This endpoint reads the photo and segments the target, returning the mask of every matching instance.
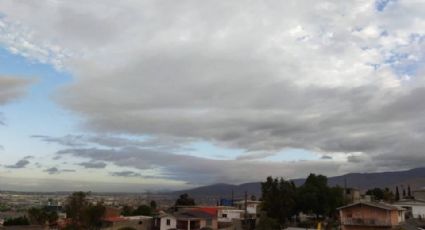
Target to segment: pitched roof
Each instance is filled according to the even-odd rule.
[[[186,210],[172,214],[178,219],[210,219],[215,217],[217,215],[212,215],[206,212],[199,210]]]
[[[338,210],[347,208],[359,205],[364,205],[377,208],[388,210],[403,210],[405,209],[388,204],[380,202],[357,202],[341,207],[339,207]]]

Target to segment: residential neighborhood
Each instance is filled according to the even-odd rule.
[[[425,202],[421,195],[425,193],[425,189],[416,189],[398,194],[398,185],[394,190],[375,188],[364,191],[354,188],[326,187],[326,176],[310,174],[304,185],[298,187],[282,179],[274,178],[269,178],[262,184],[263,194],[259,199],[247,194],[240,198],[224,197],[215,205],[199,204],[188,194],[182,194],[172,203],[158,205],[154,200],[142,202],[138,204],[130,203],[111,202],[111,198],[94,198],[88,193],[77,192],[66,197],[56,196],[56,200],[50,197],[47,203],[41,206],[39,202],[35,202],[30,209],[2,219],[2,229],[82,229],[117,230],[223,230],[288,229],[318,229],[363,230],[380,229],[419,230],[425,226]],[[317,206],[312,204],[320,200]],[[324,201],[334,205],[328,206]],[[309,199],[309,203],[302,202]]]

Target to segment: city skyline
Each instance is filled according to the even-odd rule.
[[[0,155],[0,189],[32,191],[65,190],[117,191],[176,190],[217,183],[240,183],[264,180],[268,176],[282,176],[289,179],[304,177],[310,172],[333,176],[353,172],[399,171],[424,166],[425,106],[420,102],[425,95],[424,67],[425,29],[425,2],[401,0],[351,1],[233,1],[117,1],[5,0],[0,2]]]

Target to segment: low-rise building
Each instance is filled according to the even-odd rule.
[[[196,208],[192,209],[182,210],[178,212],[173,214],[175,217],[177,221],[177,229],[180,230],[199,230],[203,228],[218,229],[217,214],[203,209],[201,208]]]
[[[235,206],[236,207],[241,210],[246,210],[247,216],[248,214],[247,218],[251,219],[255,219],[258,218],[261,201],[251,200],[243,201],[245,200],[242,200],[234,202]]]
[[[153,228],[151,229],[156,230],[167,230],[176,229],[177,225],[177,220],[172,214],[168,214],[168,213],[163,212],[158,215],[159,216],[154,217],[152,222]]]
[[[394,205],[398,207],[404,208],[406,211],[406,216],[409,217],[420,219],[425,219],[425,201],[417,200],[402,200],[393,204]]]
[[[357,202],[338,208],[340,214],[341,230],[357,230],[384,229],[391,229],[396,227],[400,225],[400,223],[404,222],[405,210],[402,208],[384,203],[364,202]]]

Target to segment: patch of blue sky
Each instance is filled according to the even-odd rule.
[[[50,65],[37,63],[19,55],[13,54],[4,48],[0,48],[0,75],[30,79],[34,79],[25,96],[15,101],[0,108],[5,120],[5,125],[0,128],[0,137],[1,143],[5,148],[4,152],[15,155],[30,155],[34,152],[42,152],[43,144],[38,140],[34,140],[28,136],[35,134],[56,136],[65,134],[74,131],[78,118],[69,112],[64,110],[56,103],[52,100],[53,94],[57,88],[71,81],[71,76],[65,72],[60,72]]]
[[[314,152],[303,149],[295,148],[286,148],[275,154],[264,158],[264,160],[273,161],[294,161],[313,160],[319,160],[320,156]]]
[[[392,2],[394,2],[397,0],[376,0],[375,3],[375,7],[377,11],[381,11],[385,10],[385,9],[388,5],[389,4]]]
[[[410,58],[410,54],[406,53],[401,53],[393,52],[391,56],[385,60],[385,63],[390,65],[393,70],[398,76],[402,77],[407,76],[411,77],[416,75],[419,69],[425,62],[424,58],[423,57],[418,59],[419,60],[411,60]]]
[[[228,160],[235,159],[239,156],[240,156],[245,152],[243,149],[231,148],[222,147],[215,145],[212,143],[205,141],[196,141],[186,145],[187,150],[180,151],[179,153],[184,154],[206,158],[213,159]]]

